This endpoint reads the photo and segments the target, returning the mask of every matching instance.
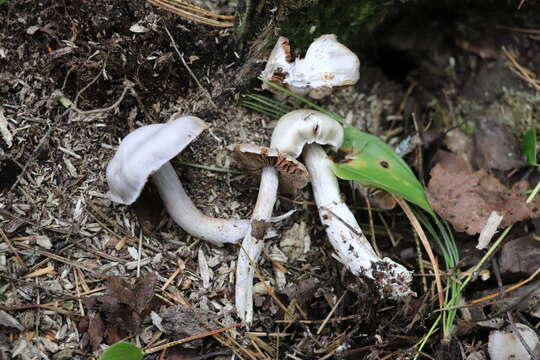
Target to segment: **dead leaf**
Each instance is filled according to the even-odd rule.
[[[526,164],[524,157],[521,151],[520,144],[506,125],[485,118],[481,118],[475,121],[474,146],[474,161],[477,169],[490,169],[506,171],[525,166]]]
[[[108,286],[110,294],[88,297],[85,301],[85,305],[90,311],[90,317],[87,331],[93,348],[99,347],[104,338],[107,344],[112,344],[124,338],[131,333],[136,333],[140,331],[143,320],[157,307],[158,302],[154,295],[154,287],[157,281],[157,276],[153,273],[148,273],[131,283],[119,277],[112,277],[108,279]]]
[[[112,277],[108,279],[108,286],[113,296],[117,298],[119,302],[128,305],[133,310],[139,314],[142,314],[149,311],[148,306],[153,298],[154,296],[154,287],[157,281],[157,277],[155,273],[148,273],[137,279],[133,285],[121,278],[117,277]]]
[[[466,135],[458,129],[454,129],[447,133],[443,142],[445,146],[465,164],[465,168],[473,171],[472,162],[473,164],[474,143],[472,138]]]
[[[500,270],[503,275],[526,276],[533,274],[540,267],[540,242],[536,240],[531,236],[524,236],[507,242],[502,247],[500,253],[499,262]]]
[[[14,328],[20,331],[24,331],[24,327],[19,321],[3,310],[0,310],[0,326],[9,327]]]
[[[87,331],[88,333],[90,343],[93,351],[98,351],[99,347],[103,340],[104,330],[104,326],[103,321],[99,313],[94,311],[90,314],[89,319],[89,323]]]
[[[427,191],[429,202],[437,213],[452,224],[457,231],[474,235],[481,231],[492,211],[499,213],[503,218],[500,227],[504,227],[519,221],[540,215],[540,198],[536,198],[536,201],[530,204],[526,204],[527,195],[521,193],[522,189],[519,185],[510,190],[496,178],[483,170],[474,172],[467,170],[460,171],[456,168],[449,169],[438,163],[431,171],[431,177]]]
[[[213,320],[218,319],[216,315],[208,311],[201,310],[197,310],[197,317],[189,307],[181,305],[173,306],[164,309],[160,314],[162,320],[161,324],[166,334],[173,334],[174,336],[179,338],[192,336],[203,333],[207,331],[198,321],[197,318],[201,318],[205,322],[209,324],[213,323]]]

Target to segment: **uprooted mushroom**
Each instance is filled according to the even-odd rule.
[[[169,161],[181,152],[205,130],[208,126],[204,121],[197,117],[174,114],[166,124],[152,124],[137,129],[123,139],[115,155],[108,165],[106,174],[110,190],[110,197],[115,202],[128,205],[133,203],[139,196],[150,175],[157,188],[169,214],[176,223],[188,233],[198,238],[220,245],[227,243],[236,243],[245,236],[250,224],[248,220],[221,219],[208,216],[202,213],[193,203],[185,191],[174,169]]]
[[[379,258],[364,235],[353,214],[341,198],[337,179],[333,172],[331,163],[321,145],[331,145],[337,149],[343,142],[343,128],[338,122],[323,113],[312,110],[297,110],[284,115],[277,123],[272,136],[271,147],[290,154],[294,157],[298,157],[303,152],[305,163],[310,175],[311,183],[321,222],[325,225],[328,238],[336,253],[336,258],[348,268],[354,275],[367,277],[373,280],[382,295],[394,298],[405,296],[412,293],[408,285],[412,279],[411,273],[401,265],[388,258]]]

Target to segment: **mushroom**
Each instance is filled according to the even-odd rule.
[[[362,275],[374,280],[381,294],[393,298],[405,296],[413,293],[408,286],[412,279],[411,273],[403,266],[386,257],[381,259],[376,255],[369,242],[364,235],[353,214],[341,198],[337,179],[332,170],[331,162],[320,145],[312,144],[306,146],[303,153],[305,164],[311,176],[311,182],[315,200],[319,210],[319,215],[321,222],[326,228],[326,232],[330,242],[337,254],[337,260],[344,264],[354,275],[358,276]]]
[[[119,146],[115,155],[108,165],[106,173],[110,191],[110,198],[115,202],[127,205],[132,204],[139,196],[149,176],[151,175],[168,212],[175,222],[187,232],[195,237],[220,245],[224,243],[237,243],[247,233],[249,226],[249,220],[220,219],[207,216],[197,209],[185,191],[175,171],[169,162],[173,158],[201,134],[208,126],[204,121],[196,117],[174,114],[166,124],[154,124],[142,127],[134,131],[124,138]]]
[[[363,234],[353,214],[347,206],[341,199],[337,179],[332,170],[331,163],[321,146],[327,144],[337,148],[343,143],[343,128],[338,122],[323,113],[313,110],[295,110],[283,116],[277,123],[272,136],[271,147],[288,153],[297,158],[303,151],[305,163],[310,175],[316,203],[318,207],[321,221],[326,228],[327,235],[337,254],[337,259],[341,262],[355,275],[363,275],[374,280],[383,295],[387,295],[394,298],[411,294],[408,285],[412,279],[411,273],[404,267],[388,258],[381,259],[376,255],[367,239]]]
[[[488,349],[491,360],[506,360],[510,359],[523,360],[531,359],[531,356],[519,338],[509,326],[505,331],[492,331],[489,336]],[[519,323],[515,323],[515,328],[520,334],[522,338],[532,352],[538,354],[537,348],[539,343],[538,336],[534,330],[523,324]]]
[[[357,56],[345,46],[337,41],[336,34],[327,34],[315,39],[309,46],[303,59],[297,59],[291,63],[290,47],[287,38],[280,37],[277,42],[267,62],[265,69],[261,74],[263,78],[284,85],[294,92],[303,95],[309,94],[312,98],[321,98],[329,94],[334,87],[346,86],[355,84],[359,78],[359,70],[360,62]],[[266,84],[262,88],[269,88]]]
[[[250,144],[234,145],[232,149],[238,162],[250,173],[260,173],[260,184],[256,202],[251,219],[250,226],[243,240],[237,263],[236,274],[235,303],[239,317],[248,324],[252,323],[253,315],[253,287],[254,269],[252,265],[256,264],[264,246],[264,236],[269,226],[273,208],[277,198],[278,184],[287,192],[293,192],[297,189],[305,186],[309,178],[308,172],[302,164],[290,156],[275,149]]]

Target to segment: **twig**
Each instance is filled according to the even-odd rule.
[[[0,227],[0,234],[11,250],[19,263],[22,267],[27,268],[26,264],[24,262],[20,256],[17,250],[14,248],[9,239],[5,234],[3,230]]]
[[[347,293],[347,291],[346,290],[343,294],[335,304],[322,323],[316,333],[318,335],[320,334],[328,322],[343,299],[344,297]]]
[[[143,238],[142,234],[142,230],[141,230],[139,238],[138,249],[137,263],[136,276],[138,279],[140,276],[141,261],[142,253],[142,238]]]
[[[510,322],[510,326],[513,332],[518,338],[523,346],[529,354],[531,360],[538,360],[538,358],[527,342],[526,342],[521,333],[517,328],[514,321],[511,311],[506,312],[509,322]],[[505,298],[506,294],[504,291],[501,277],[498,264],[496,260],[493,257],[491,260],[493,269],[497,280],[497,284],[502,298]]]
[[[235,16],[231,16],[214,14],[201,8],[195,6],[178,0],[147,0],[148,2],[165,10],[198,23],[212,26],[225,28],[234,26],[234,23],[227,21],[221,21],[207,18],[196,14],[201,14],[219,19],[233,20]]]
[[[166,25],[164,25],[164,27],[171,41],[171,43],[177,54],[180,58],[181,61],[184,66],[196,83],[197,85],[206,96],[215,109],[218,109],[216,105],[213,101],[211,97],[209,92],[202,86],[198,79],[192,71],[185,60],[182,54],[181,54],[173,37]]]
[[[158,346],[144,350],[144,354],[150,354],[156,352],[181,344],[195,340],[204,338],[210,336],[215,335],[222,332],[227,331],[240,326],[244,323],[236,323],[236,324],[219,329],[213,330],[209,332],[201,334],[188,337]]]
[[[531,71],[524,67],[519,64],[515,56],[504,47],[502,49],[507,58],[510,60],[511,66],[511,70],[528,83],[534,88],[538,91],[540,91],[540,80],[536,79],[536,75]]]
[[[129,90],[135,85],[131,82],[126,80],[125,82],[124,80],[124,88],[119,98],[111,105],[107,107],[103,108],[99,108],[85,111],[80,109],[74,104],[67,110],[72,110],[77,112],[78,114],[85,115],[93,114],[97,113],[106,112],[113,110],[119,106],[119,105],[123,100],[128,90]]]
[[[503,293],[506,294],[517,289],[531,281],[539,274],[540,274],[540,266],[535,272],[526,279],[506,288],[507,289],[503,289]],[[497,297],[501,295],[500,291],[497,292],[477,299],[476,299],[469,301],[469,304],[474,304],[486,301]]]
[[[50,305],[44,304],[29,304],[25,305],[21,305],[9,306],[0,305],[0,310],[9,311],[27,310],[32,309],[40,309],[57,312],[58,313],[69,316],[71,316],[74,314],[72,312],[62,309]]]

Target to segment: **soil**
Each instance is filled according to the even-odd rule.
[[[122,137],[142,125],[166,122],[174,112],[198,116],[210,124],[210,128],[172,163],[197,207],[210,216],[234,218],[249,218],[259,187],[253,176],[240,173],[227,147],[241,142],[268,145],[275,120],[241,106],[238,99],[250,92],[262,93],[255,79],[269,49],[248,60],[249,51],[237,52],[232,28],[221,29],[195,23],[141,1],[50,1],[8,0],[0,3],[0,130],[3,119],[8,131],[0,132],[0,307],[22,327],[18,328],[0,319],[0,360],[11,354],[20,359],[95,359],[106,346],[122,338],[111,336],[92,350],[92,333],[83,324],[91,313],[83,299],[107,293],[106,277],[137,278],[137,256],[141,252],[141,273],[157,272],[156,294],[161,300],[155,314],[172,319],[172,306],[184,306],[178,312],[194,331],[181,331],[183,337],[238,323],[234,310],[234,269],[239,247],[230,245],[220,249],[193,238],[174,225],[164,210],[151,183],[137,204],[129,207],[111,203],[104,171]],[[420,2],[399,3],[401,16],[390,16],[374,30],[370,41],[359,42],[353,49],[362,61],[361,80],[355,87],[340,89],[320,102],[324,107],[341,115],[358,128],[373,133],[393,145],[419,132],[425,145],[413,150],[405,159],[425,184],[437,149],[442,148],[441,131],[460,124],[464,130],[482,116],[508,124],[515,136],[532,127],[540,131],[540,89],[519,75],[502,49],[508,50],[539,82],[540,66],[539,4],[529,1],[498,6],[488,0],[475,5],[430,5]],[[258,270],[274,285],[277,270],[271,255],[294,224],[305,224],[305,231],[296,231],[294,242],[310,240],[311,247],[283,262],[286,282],[273,298],[263,291],[255,297],[255,324],[248,330],[240,326],[219,337],[208,336],[193,344],[194,350],[149,354],[147,359],[195,359],[206,354],[225,359],[235,353],[237,358],[313,359],[332,358],[363,359],[409,359],[437,316],[436,293],[429,270],[417,261],[426,255],[419,252],[412,229],[400,209],[373,212],[373,225],[361,197],[345,182],[341,187],[369,238],[373,232],[379,250],[416,272],[413,288],[418,295],[398,301],[380,299],[370,281],[356,278],[333,258],[308,186],[294,197],[282,195],[273,211],[279,215],[293,208],[297,210],[291,217],[276,223]],[[438,337],[433,337],[423,351],[424,358],[459,359],[486,351],[488,329],[459,320],[459,335],[442,347]],[[176,332],[160,329],[147,317],[140,329],[129,329],[130,339],[144,348],[182,337]],[[219,14],[234,14],[234,5],[216,0],[198,4]],[[477,291],[497,288],[494,278],[473,283],[464,295],[471,299]],[[523,170],[505,175],[508,182],[528,177],[531,172]],[[528,234],[532,226],[525,222],[516,227],[514,238]],[[284,304],[303,321],[291,322],[279,304]],[[472,238],[460,234],[459,241],[473,242]],[[539,319],[522,315],[534,326]],[[204,277],[209,275],[210,283],[205,288]],[[246,73],[246,61],[254,65]]]

